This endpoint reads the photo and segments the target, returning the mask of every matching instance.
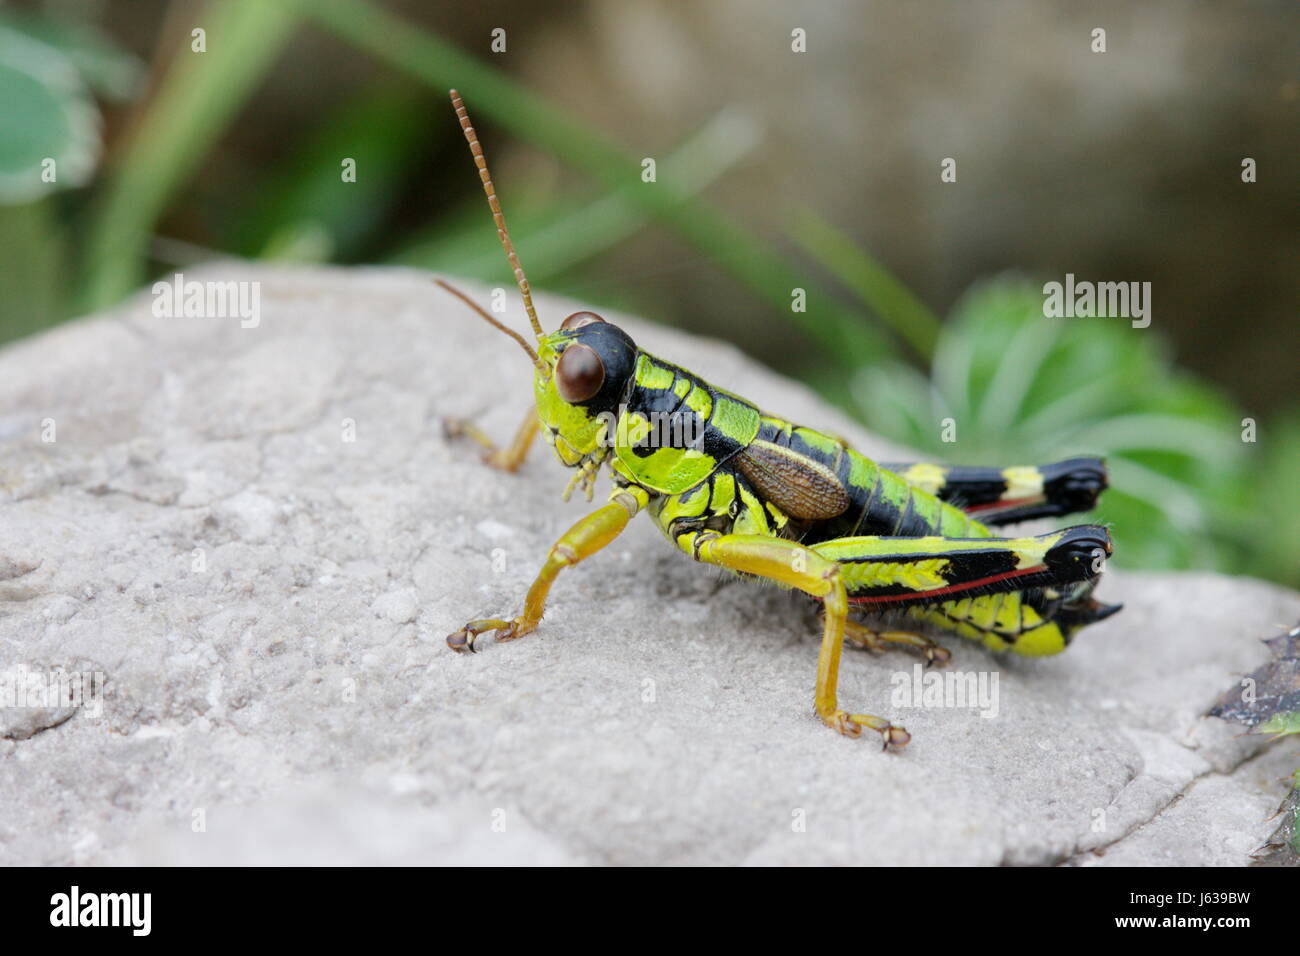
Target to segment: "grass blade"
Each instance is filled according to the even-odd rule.
[[[179,51],[155,98],[149,103],[132,138],[110,174],[105,192],[91,215],[86,253],[87,276],[82,306],[88,310],[116,302],[141,281],[153,228],[170,198],[189,175],[238,110],[288,40],[297,22],[301,0],[225,0],[209,5],[199,20],[206,30],[207,52]]]

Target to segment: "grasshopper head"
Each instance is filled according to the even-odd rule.
[[[602,445],[609,417],[601,413],[616,412],[634,380],[638,350],[627,334],[590,311],[571,314],[555,332],[545,333],[532,303],[531,290],[511,240],[481,146],[458,92],[451,90],[451,100],[478,172],[506,257],[514,273],[538,348],[536,352],[523,337],[494,318],[465,295],[441,280],[435,280],[500,331],[515,339],[535,365],[536,404],[544,435],[565,465],[582,468],[589,499],[591,468],[604,460],[608,449]]]
[[[638,351],[630,336],[592,312],[577,312],[565,319],[559,329],[539,338],[538,359],[534,381],[537,410],[544,429],[543,434],[565,465],[575,466],[596,452],[604,440],[607,424],[627,395],[635,374]]]

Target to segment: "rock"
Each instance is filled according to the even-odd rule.
[[[391,622],[400,624],[414,621],[419,609],[419,593],[416,588],[405,588],[388,592],[376,600],[372,608],[377,615],[387,618]]]
[[[898,756],[826,731],[810,712],[817,642],[809,609],[787,593],[725,580],[679,556],[643,517],[605,553],[559,579],[545,624],[527,639],[458,657],[442,639],[472,617],[514,614],[550,543],[589,506],[558,500],[568,474],[541,448],[516,476],[486,470],[472,446],[443,437],[442,418],[472,416],[491,434],[507,437],[530,405],[530,370],[517,348],[416,272],[274,268],[216,267],[202,277],[261,282],[261,321],[154,318],[147,296],[0,351],[0,670],[32,662],[103,675],[103,700],[60,721],[6,713],[0,751],[0,864],[247,862],[830,863],[1244,863],[1273,827],[1266,818],[1283,796],[1275,773],[1251,771],[1262,760],[1298,762],[1201,715],[1224,689],[1267,657],[1259,638],[1300,616],[1300,596],[1265,583],[1206,574],[1110,572],[1101,593],[1128,606],[1052,660],[999,659],[953,640],[951,671],[998,676],[996,717],[966,709],[895,706],[893,689],[913,680],[913,657],[845,653],[841,701],[904,721],[914,742]],[[781,413],[850,436],[867,454],[899,455],[798,386],[752,364],[735,349],[618,317],[641,344]],[[549,327],[577,306],[542,296],[538,307]]]

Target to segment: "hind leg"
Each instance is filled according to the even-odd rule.
[[[678,546],[702,562],[761,577],[796,588],[820,600],[823,606],[823,636],[818,660],[813,709],[824,723],[845,736],[858,737],[865,728],[880,734],[885,747],[901,748],[910,741],[910,735],[904,728],[876,715],[851,713],[840,708],[837,697],[838,674],[848,609],[847,594],[838,564],[792,541],[753,535],[720,535],[715,532],[692,531],[676,536]]]
[[[1094,509],[1100,495],[1108,486],[1106,467],[1102,458],[1081,457],[1041,466],[983,467],[944,466],[931,463],[886,463],[882,467],[897,474],[910,484],[957,506],[986,525],[997,526],[1043,517],[1057,517]]]

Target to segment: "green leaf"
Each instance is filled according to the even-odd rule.
[[[57,51],[79,72],[83,80],[97,94],[113,101],[125,101],[134,97],[143,87],[145,76],[144,64],[134,54],[118,45],[114,40],[90,24],[61,19],[41,13],[32,13],[11,9],[0,9],[0,27],[14,30]]]
[[[1274,739],[1291,734],[1300,733],[1300,711],[1292,711],[1273,715],[1253,728],[1253,733],[1274,735]]]
[[[4,125],[0,139],[0,203],[24,203],[85,182],[93,172],[100,148],[98,110],[72,64],[56,50],[0,24],[0,116]]]

